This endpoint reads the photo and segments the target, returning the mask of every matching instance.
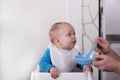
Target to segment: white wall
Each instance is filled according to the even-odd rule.
[[[81,12],[80,7],[82,7],[77,5],[81,5],[80,0],[70,0],[70,3],[69,0],[1,0],[1,22],[0,26],[1,30],[0,41],[1,45],[0,50],[0,61],[1,67],[0,76],[2,77],[0,80],[29,80],[31,71],[33,71],[35,68],[40,58],[44,51],[45,47],[49,44],[49,40],[48,33],[49,29],[54,22],[61,21],[67,21],[71,23],[75,28],[77,35],[77,39],[82,39],[81,38],[81,20],[81,15],[80,17]],[[80,40],[78,40],[79,44],[81,44]],[[78,46],[79,49],[82,47]],[[74,13],[75,10],[75,15]],[[77,11],[76,9],[77,7]]]
[[[69,0],[69,21],[75,28],[77,40],[77,42],[76,49],[77,47],[79,51],[82,52],[82,42],[81,44],[82,40],[81,38],[82,34],[82,11],[81,13],[82,7],[82,0]]]

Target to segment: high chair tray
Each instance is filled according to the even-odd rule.
[[[60,73],[59,77],[57,79],[53,79],[50,75],[50,73],[38,72],[32,72],[31,75],[31,80],[93,80],[92,73],[90,72],[78,72],[64,73]]]

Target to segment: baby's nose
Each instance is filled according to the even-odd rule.
[[[74,34],[73,37],[74,38],[76,39],[76,36]]]

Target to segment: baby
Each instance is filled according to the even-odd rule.
[[[39,63],[39,64],[41,71],[46,72],[50,72],[52,78],[53,77],[55,80],[58,76],[59,78],[59,73],[62,72],[70,72],[74,71],[75,67],[79,67],[78,68],[83,70],[84,71],[91,71],[92,73],[92,67],[87,65],[81,65],[77,64],[77,62],[75,60],[75,55],[76,57],[79,53],[80,54],[77,49],[74,48],[74,47],[76,43],[75,31],[72,25],[66,22],[60,22],[53,24],[53,25],[49,32],[49,36],[52,44],[50,45],[49,46],[46,50],[44,54]]]

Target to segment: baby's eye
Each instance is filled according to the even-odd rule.
[[[71,36],[71,33],[68,33],[67,36]]]
[[[67,34],[65,35],[67,36],[75,36],[75,33],[69,33]]]
[[[75,36],[75,33],[72,34]]]

